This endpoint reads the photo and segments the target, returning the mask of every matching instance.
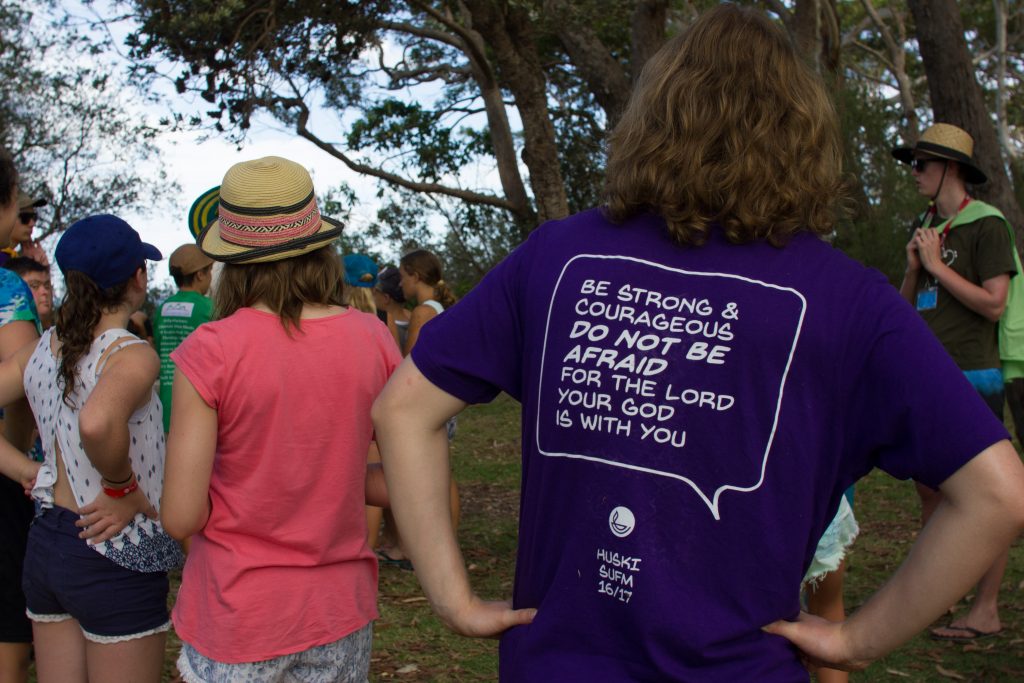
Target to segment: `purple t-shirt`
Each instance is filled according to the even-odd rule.
[[[671,242],[660,219],[646,214],[617,227],[593,210],[542,226],[458,304],[424,328],[412,355],[417,366],[432,383],[469,403],[489,401],[502,389],[522,402],[523,486],[514,606],[539,608],[533,624],[508,631],[501,641],[500,674],[505,681],[745,680],[806,681],[808,676],[788,642],[760,631],[761,625],[798,615],[800,581],[844,490],[874,467],[936,487],[966,461],[1007,434],[915,312],[879,273],[866,269],[812,235],[798,235],[783,249],[760,243],[733,246],[716,230],[704,246],[682,248]]]

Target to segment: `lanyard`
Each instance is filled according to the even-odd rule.
[[[963,200],[952,216],[948,218],[944,225],[940,238],[940,245],[944,245],[946,237],[951,229],[954,220],[958,215],[969,203],[972,199],[969,195],[965,195]],[[931,227],[931,221],[937,214],[936,204],[932,204],[928,209],[922,227],[926,228]]]

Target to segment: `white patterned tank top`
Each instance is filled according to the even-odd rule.
[[[74,408],[62,399],[62,392],[57,380],[59,359],[51,352],[51,339],[54,332],[52,327],[42,335],[25,371],[24,380],[26,395],[36,419],[45,456],[32,495],[44,507],[52,507],[54,503],[53,487],[57,481],[54,444],[58,445],[75,502],[81,507],[92,501],[102,492],[101,477],[85,453],[79,433],[79,412],[95,387],[103,368],[109,357],[125,346],[144,342],[122,328],[107,330],[97,337],[77,365],[78,382],[69,397]],[[158,521],[139,513],[118,535],[103,543],[90,546],[120,566],[134,571],[147,572],[164,571],[181,565],[183,556],[177,543],[165,533]],[[159,510],[163,482],[165,450],[161,403],[154,389],[148,402],[131,416],[128,423],[130,437],[129,456],[133,470],[138,476],[140,488],[152,504]]]

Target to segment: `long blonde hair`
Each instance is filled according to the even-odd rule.
[[[836,112],[820,79],[798,55],[785,33],[760,11],[726,4],[704,13],[687,31],[668,42],[646,65],[638,85],[618,125],[611,134],[605,188],[608,217],[617,222],[649,210],[663,217],[674,240],[683,245],[704,243],[710,222],[719,222],[732,243],[762,239],[779,246],[801,230],[827,235],[835,222],[835,208],[841,196],[841,144]]]

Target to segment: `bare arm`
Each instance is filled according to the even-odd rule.
[[[79,413],[79,427],[83,448],[93,465],[107,481],[122,481],[132,473],[128,455],[130,438],[127,421],[135,411],[150,400],[153,386],[159,374],[159,359],[150,346],[133,344],[113,352],[105,365],[94,389]]]
[[[189,380],[181,371],[176,369],[172,394],[172,416],[168,441],[161,511],[161,521],[164,528],[172,537],[182,540],[202,530],[208,520],[210,511],[209,488],[217,443],[217,412],[206,403]]]
[[[368,463],[365,487],[365,496],[367,505],[385,508],[389,508],[388,491],[387,493],[386,481],[381,463],[377,462]]]
[[[449,507],[449,460],[446,421],[464,408],[466,404],[435,386],[421,374],[411,359],[407,358],[395,372],[374,405],[373,414],[392,509],[403,539],[404,548],[416,569],[416,574],[433,608],[450,628],[464,635],[490,637],[516,625],[529,623],[535,613],[534,609],[512,610],[508,602],[484,602],[471,589],[466,568],[452,528]]]
[[[976,285],[959,275],[942,261],[940,253],[941,249],[940,239],[935,230],[929,229],[919,229],[915,234],[914,238],[923,268],[954,297],[966,307],[990,321],[997,322],[1004,313],[1009,285],[1009,274],[1002,274],[983,281],[981,286]]]
[[[0,364],[0,404],[9,406],[20,399],[24,401],[23,373],[34,350],[34,345],[28,344]],[[19,447],[14,445],[5,436],[0,438],[0,473],[22,484],[28,492],[31,488],[40,464],[31,461]],[[0,332],[11,325],[0,328]],[[31,412],[28,417],[31,421]]]
[[[4,435],[16,448],[24,453],[31,448],[35,424],[30,407],[22,391],[18,397],[13,400],[0,403],[4,408]],[[25,366],[39,338],[35,325],[31,321],[18,320],[6,324],[0,327],[0,362],[14,357],[19,350],[28,347],[28,353],[25,358]]]
[[[423,325],[438,314],[433,308],[423,305],[418,305],[413,310],[411,314],[408,332],[405,346],[402,350],[404,356],[408,356],[418,340],[418,336]]]
[[[159,372],[159,359],[150,345],[132,344],[116,350],[110,355],[92,392],[79,413],[79,432],[86,455],[106,482],[120,482],[135,476],[129,458],[130,437],[128,420],[135,411],[152,399],[152,388]],[[114,498],[102,492],[91,502],[79,509],[80,519],[75,524],[83,529],[79,536],[94,544],[101,543],[117,535],[139,512],[155,519],[157,511],[140,488],[122,497]]]
[[[900,292],[904,299],[913,305],[916,304],[914,300],[918,279],[921,269],[921,261],[918,255],[915,233],[905,247],[907,260],[907,267],[900,288]]]
[[[864,606],[842,623],[831,623],[805,614],[796,622],[778,621],[764,630],[788,638],[813,661],[835,668],[851,670],[861,669],[905,642],[926,627],[967,592],[994,560],[1024,529],[1024,467],[1009,441],[1000,441],[976,456],[942,484],[943,501],[919,535],[907,558],[886,584],[873,595]]]

